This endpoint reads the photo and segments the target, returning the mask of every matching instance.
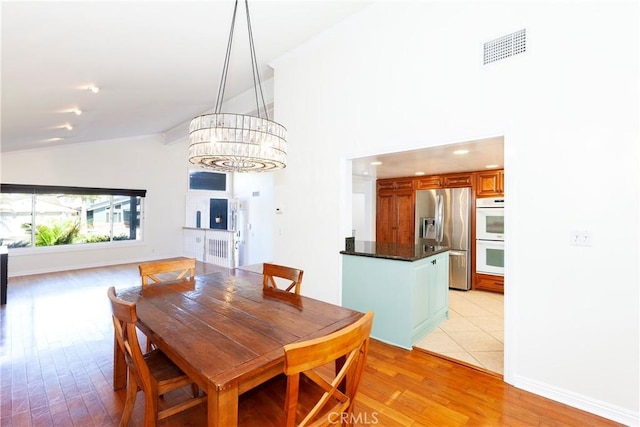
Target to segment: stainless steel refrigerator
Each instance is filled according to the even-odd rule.
[[[470,220],[471,188],[449,188],[451,189],[417,190],[416,195],[416,244],[450,247],[450,260],[449,287],[455,289],[467,290],[471,288]]]

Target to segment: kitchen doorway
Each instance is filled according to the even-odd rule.
[[[495,168],[504,166],[504,138],[500,136],[421,149],[352,159],[352,186],[354,194],[357,193],[358,206],[352,210],[353,221],[363,233],[356,232],[356,240],[375,240],[376,202],[375,183],[378,178],[395,178],[419,175],[430,175],[483,170],[489,166]],[[449,289],[449,318],[416,345],[416,347],[502,375],[504,371],[504,294],[477,290],[463,291]],[[361,206],[363,198],[364,193],[365,207],[364,211],[370,214],[365,218]]]

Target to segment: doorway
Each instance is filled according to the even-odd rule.
[[[450,173],[483,170],[488,167],[502,168],[504,164],[504,138],[501,136],[414,150],[352,159],[352,184],[353,192],[361,192],[363,188],[368,188],[371,193],[369,197],[371,208],[364,211],[372,211],[369,224],[363,217],[361,206],[353,206],[353,223],[366,230],[373,230],[368,239],[363,239],[356,234],[356,240],[375,240],[375,181],[380,178],[395,178],[425,175],[437,175]],[[416,345],[416,347],[500,374],[504,372],[504,294],[477,290],[463,291],[449,289],[449,318]],[[361,201],[363,197],[359,196],[355,200]],[[368,187],[362,182],[370,182]]]

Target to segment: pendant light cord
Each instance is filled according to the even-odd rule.
[[[215,113],[220,114],[224,96],[226,85],[226,80],[228,72],[229,64],[234,32],[236,19],[237,9],[238,0],[235,1],[235,2],[232,20],[230,30],[226,52],[223,67],[221,79],[216,100],[215,109]]]
[[[258,117],[262,117],[258,95],[258,90],[260,93],[260,97],[262,101],[262,108],[267,121],[269,117],[264,97],[257,61],[249,11],[248,0],[245,0],[245,4],[249,41],[254,89]],[[224,62],[222,74],[215,105],[215,113],[220,114],[222,107],[224,97],[232,47],[236,18],[237,14],[238,0],[235,0],[233,15],[227,47]]]
[[[254,84],[256,105],[258,110],[258,116],[261,117],[260,111],[260,107],[258,99],[258,87],[259,89],[265,116],[267,120],[269,120],[269,116],[267,111],[258,67],[256,55],[249,10],[248,4],[248,0],[245,0],[246,15],[250,48],[251,55],[252,69]]]

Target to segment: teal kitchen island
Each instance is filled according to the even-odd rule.
[[[421,245],[404,245],[363,241],[356,241],[354,250],[342,251],[342,306],[364,312],[374,310],[374,322],[371,336],[381,341],[407,349],[411,348],[448,317],[449,259],[448,247]]]

